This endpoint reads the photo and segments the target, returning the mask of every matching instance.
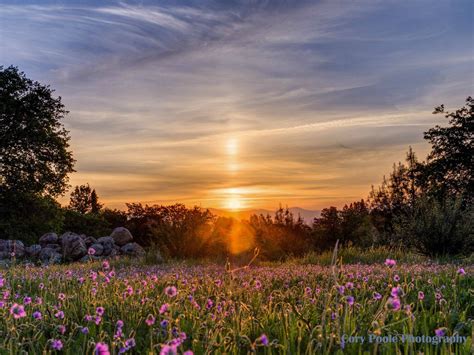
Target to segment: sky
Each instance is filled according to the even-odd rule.
[[[433,108],[443,102],[450,109],[459,108],[474,89],[473,1],[450,0],[290,1],[271,0],[213,1],[4,1],[0,0],[0,66],[16,65],[30,77],[54,88],[70,112],[64,123],[70,133],[77,171],[69,177],[72,185],[89,183],[108,207],[125,208],[125,202],[169,204],[178,202],[205,207],[236,209],[258,208],[275,209],[279,204],[310,209],[338,206],[367,197],[372,185],[377,185],[391,170],[393,163],[403,159],[410,145],[423,160],[430,147],[423,139],[423,132],[436,124],[446,123],[441,115],[432,115]]]

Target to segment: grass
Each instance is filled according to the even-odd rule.
[[[399,263],[393,267],[384,266],[381,252],[368,251],[364,254],[350,249],[341,251],[338,265],[331,265],[332,254],[317,257],[318,266],[312,263],[314,256],[279,264],[253,266],[237,270],[229,270],[222,266],[209,264],[202,265],[177,263],[154,266],[130,261],[114,261],[109,266],[97,263],[65,265],[43,268],[19,265],[0,272],[0,354],[31,353],[93,354],[100,342],[115,354],[120,352],[138,354],[160,353],[175,354],[192,350],[196,354],[245,354],[249,353],[272,354],[359,354],[363,353],[386,354],[406,353],[443,354],[471,354],[474,311],[474,265],[463,264],[466,275],[459,274],[460,265],[427,263],[424,259],[395,253]],[[403,334],[434,336],[436,330],[450,336],[465,336],[466,342],[433,344],[401,342]],[[398,343],[367,343],[370,335],[397,337]],[[365,343],[351,343],[346,336],[366,337]],[[41,319],[32,318],[35,311],[41,313]],[[423,292],[424,298],[419,300],[419,292]],[[118,321],[124,322],[122,327],[117,326]]]

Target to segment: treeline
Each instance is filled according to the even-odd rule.
[[[302,255],[311,250],[320,251],[332,248],[338,239],[342,245],[406,247],[427,255],[456,255],[473,253],[474,246],[474,99],[468,97],[464,106],[454,112],[446,112],[443,106],[437,107],[434,114],[445,114],[450,124],[446,127],[437,126],[425,132],[424,138],[431,144],[432,149],[424,161],[419,161],[411,148],[404,162],[394,165],[393,170],[380,186],[373,188],[367,199],[350,203],[341,209],[330,207],[322,210],[321,216],[308,224],[281,207],[274,216],[253,216],[246,221],[214,216],[209,211],[197,207],[188,208],[180,204],[169,206],[149,206],[131,202],[125,211],[103,208],[95,191],[88,185],[77,186],[72,192],[69,206],[61,207],[54,199],[66,192],[68,187],[68,174],[74,171],[74,159],[69,147],[69,132],[64,129],[61,121],[67,114],[60,97],[54,97],[51,88],[29,79],[15,67],[0,67],[0,239],[18,239],[34,244],[43,233],[70,231],[99,237],[108,235],[115,226],[126,226],[139,243],[150,248],[158,247],[165,256],[178,258],[223,257],[248,253],[257,246],[261,258],[271,260]]]

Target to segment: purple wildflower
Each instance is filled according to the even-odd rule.
[[[17,319],[22,318],[26,316],[26,313],[23,305],[21,305],[14,303],[16,304],[13,304],[10,310],[10,314],[12,314],[15,319]]]

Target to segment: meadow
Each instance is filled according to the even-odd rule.
[[[129,261],[109,261],[42,267],[19,265],[0,271],[0,354],[30,353],[99,354],[203,354],[207,353],[222,354],[305,354],[380,353],[471,354],[474,311],[474,265],[440,264],[425,261],[413,263],[388,259],[381,262],[369,264],[344,264],[340,261],[327,266],[293,262],[259,265],[233,269],[230,265],[174,263],[162,265],[151,265]]]

